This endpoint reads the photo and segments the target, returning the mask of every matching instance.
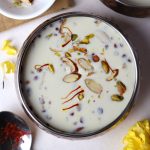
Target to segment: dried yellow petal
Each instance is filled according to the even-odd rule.
[[[0,67],[4,73],[8,74],[16,72],[15,71],[15,66],[16,68],[15,64],[9,61],[5,61],[1,63],[0,62]]]
[[[11,43],[11,41],[9,40],[4,40],[2,46],[2,50],[6,50],[6,47],[10,45]]]
[[[7,47],[7,54],[10,55],[16,55],[17,53],[16,48],[14,47]]]
[[[2,50],[7,51],[5,52],[9,55],[16,55],[17,54],[17,50],[16,47],[12,46],[12,44],[10,40],[5,40],[3,41]]]
[[[148,120],[138,121],[133,127],[132,126],[128,132],[128,134],[124,137],[123,142],[125,145],[124,150],[150,150],[150,121]]]

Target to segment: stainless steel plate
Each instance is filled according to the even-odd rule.
[[[144,6],[138,7],[140,6],[134,6],[121,2],[118,0],[99,0],[106,5],[106,6],[119,13],[129,16],[134,17],[138,17],[142,18],[148,16],[150,16],[150,6]]]

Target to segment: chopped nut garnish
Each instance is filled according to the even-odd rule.
[[[91,91],[97,94],[101,94],[101,93],[103,90],[102,86],[98,83],[92,79],[85,79],[85,83],[86,85],[89,89]]]
[[[86,48],[82,48],[75,46],[73,46],[74,51],[78,51],[83,53],[86,54],[87,54],[87,49]]]
[[[89,44],[90,43],[90,39],[91,39],[96,35],[92,34],[90,34],[86,36],[85,37],[83,40],[81,40],[80,44]]]
[[[125,98],[124,97],[116,94],[114,95],[112,95],[111,98],[113,101],[121,101]]]
[[[112,74],[105,80],[109,81],[113,80],[119,73],[119,69],[114,69],[116,70],[112,70]]]
[[[117,88],[121,96],[126,92],[126,87],[123,82],[119,81],[117,81]]]
[[[76,82],[77,81],[81,78],[81,74],[77,73],[73,73],[66,75],[63,79],[64,82],[69,83]]]
[[[108,74],[110,70],[109,64],[108,64],[106,60],[101,62],[103,70],[104,70],[106,74]]]
[[[89,61],[90,60],[88,60],[84,58],[79,58],[78,61],[79,64],[84,70],[89,71],[93,71],[94,69],[94,68]]]

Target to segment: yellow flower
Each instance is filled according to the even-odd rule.
[[[137,122],[134,126],[129,129],[128,134],[124,137],[123,142],[125,145],[124,150],[150,150],[150,121],[148,120],[145,120]]]
[[[4,73],[8,74],[16,72],[15,71],[15,66],[16,68],[15,64],[9,61],[5,61],[1,63],[0,64],[0,68],[2,69],[3,73]]]
[[[9,40],[5,40],[3,41],[2,50],[6,51],[8,55],[16,55],[17,54],[17,50],[16,47],[12,46],[12,42]]]

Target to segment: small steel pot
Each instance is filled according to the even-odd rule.
[[[67,133],[63,131],[61,131],[53,127],[52,127],[44,122],[33,112],[32,108],[28,105],[27,100],[24,94],[23,93],[21,86],[21,77],[22,67],[24,62],[24,58],[29,47],[37,36],[45,27],[53,22],[57,21],[61,19],[76,16],[80,16],[91,17],[97,19],[103,20],[105,22],[109,25],[116,30],[115,26],[111,23],[108,21],[107,21],[101,17],[85,13],[77,12],[70,12],[72,13],[67,13],[59,15],[48,20],[43,23],[34,30],[29,36],[24,43],[19,54],[17,62],[17,68],[15,80],[16,82],[16,87],[18,94],[19,98],[24,109],[27,114],[34,122],[36,124],[42,129],[49,133],[53,134],[59,137],[70,138],[74,138],[79,139],[83,138],[92,137],[104,132],[105,131],[115,126],[119,123],[126,118],[133,105],[135,101],[135,97],[137,93],[139,82],[139,70],[137,61],[137,57],[134,50],[133,51],[133,56],[135,57],[136,69],[136,81],[134,91],[130,101],[125,109],[121,114],[119,114],[121,115],[108,125],[98,131],[97,131],[90,133],[81,134],[75,133]],[[124,38],[123,34],[122,35]]]
[[[119,13],[129,16],[134,17],[138,17],[142,18],[148,16],[150,16],[150,6],[140,6],[142,7],[138,6],[134,6],[121,2],[117,0],[99,0],[106,5],[106,6]]]

